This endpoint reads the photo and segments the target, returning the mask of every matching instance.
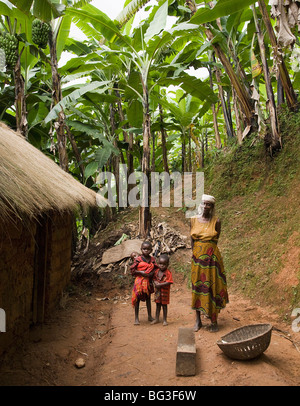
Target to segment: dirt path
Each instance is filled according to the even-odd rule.
[[[248,324],[263,323],[271,323],[278,328],[286,330],[286,326],[278,325],[276,315],[253,306],[250,302],[241,299],[237,296],[231,295],[231,301],[220,317],[220,331],[216,333],[211,333],[204,328],[195,334],[197,351],[197,372],[195,377],[179,377],[175,375],[176,350],[178,331],[178,327],[192,327],[194,323],[194,313],[189,309],[190,293],[183,287],[174,286],[172,293],[172,302],[169,307],[168,326],[164,327],[160,324],[150,325],[147,319],[145,306],[143,309],[140,326],[133,326],[133,314],[129,301],[117,305],[112,317],[112,325],[114,332],[110,344],[107,349],[100,371],[98,385],[151,385],[175,386],[222,385],[243,385],[247,386],[262,385],[280,386],[285,385],[300,385],[300,355],[290,341],[280,335],[274,330],[270,346],[263,356],[256,360],[246,362],[229,360],[215,343],[223,335],[235,328]]]
[[[4,357],[0,364],[0,384],[5,385],[38,386],[42,385],[75,386],[206,386],[210,385],[223,386],[300,386],[300,354],[291,340],[300,347],[300,333],[294,333],[289,325],[282,323],[272,310],[263,308],[230,292],[230,302],[220,315],[219,322],[219,332],[211,333],[204,328],[210,323],[204,320],[204,326],[195,336],[197,351],[197,368],[196,375],[192,377],[178,377],[175,373],[177,339],[179,327],[192,327],[194,323],[194,315],[190,307],[190,292],[181,272],[173,272],[174,282],[172,287],[167,326],[160,324],[152,325],[147,321],[145,305],[141,306],[139,327],[134,325],[134,313],[130,300],[130,290],[120,290],[108,283],[88,288],[83,286],[67,298],[62,309],[58,310],[51,320],[43,325],[32,330],[28,340],[14,356]],[[244,325],[269,322],[276,328],[272,333],[271,345],[260,358],[250,361],[234,361],[226,357],[215,343],[219,338],[233,329]],[[190,262],[190,249],[179,249],[171,256],[171,264]],[[79,357],[84,359],[85,366],[79,369],[74,364]],[[188,232],[177,217],[173,225],[180,226],[181,233]],[[155,310],[153,302],[153,315]]]

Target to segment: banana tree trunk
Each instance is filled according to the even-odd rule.
[[[235,132],[233,126],[232,117],[231,100],[231,90],[228,90],[226,93],[227,98],[227,102],[226,104],[228,117],[230,128],[231,133],[232,137],[235,137]]]
[[[128,148],[126,153],[127,163],[127,184],[128,189],[127,191],[129,195],[130,191],[135,187],[132,183],[128,183],[128,179],[130,175],[134,172],[133,155],[133,133],[131,132],[128,133],[126,126],[123,126],[123,133],[124,141],[128,144]],[[125,117],[122,106],[120,93],[116,90],[116,94],[118,97],[118,110],[121,123],[125,121]],[[123,203],[126,206],[129,202],[124,200]],[[121,152],[121,154],[121,159],[123,156]],[[125,197],[122,198],[125,199]]]
[[[28,133],[28,125],[26,107],[25,88],[25,84],[24,79],[21,73],[20,54],[14,69],[15,94],[16,123],[16,127],[19,132],[27,139]]]
[[[245,90],[244,86],[240,81],[232,67],[228,59],[221,48],[219,44],[211,44],[217,56],[221,62],[226,72],[229,77],[232,84],[240,101],[241,107],[246,119],[247,125],[257,127],[257,125],[251,99]],[[213,33],[207,28],[205,31],[207,38],[211,41],[214,37]]]
[[[235,116],[236,126],[237,139],[240,146],[242,143],[242,138],[243,134],[242,133],[242,128],[240,118],[239,110],[238,105],[238,101],[237,99],[235,90],[233,88],[233,104]]]
[[[153,172],[155,172],[155,159],[156,141],[155,143],[156,139],[155,132],[152,132],[151,136],[152,142],[152,153],[151,170]]]
[[[150,199],[149,200],[150,192],[150,154],[151,124],[149,108],[149,97],[147,84],[142,80],[143,90],[143,147],[142,166],[142,170],[144,177],[142,184],[142,197],[141,195],[142,203],[139,212],[139,234],[142,238],[146,238],[150,234],[151,224]]]
[[[49,42],[51,61],[52,83],[52,98],[54,106],[61,101],[62,95],[60,77],[58,73],[58,66],[56,48],[56,40],[51,29],[49,33]],[[59,160],[60,167],[67,172],[68,170],[68,158],[66,148],[66,142],[67,138],[65,132],[65,116],[63,111],[59,112],[55,127],[57,135],[57,140]]]
[[[224,117],[226,130],[228,138],[232,138],[233,136],[233,131],[232,127],[225,100],[223,88],[221,84],[221,75],[220,71],[216,66],[215,70],[215,74],[218,85],[219,96],[221,103],[223,114]],[[214,59],[213,57],[214,61],[215,63],[215,57]]]
[[[129,144],[128,145],[128,149],[126,154],[127,160],[127,164],[128,168],[127,173],[127,177],[129,177],[131,173],[135,172],[134,171],[133,162],[133,133],[131,132],[128,133],[126,126],[123,126],[123,133],[124,141]],[[121,98],[120,94],[118,90],[116,90],[115,93],[118,98],[117,102],[118,106],[118,110],[120,121],[123,122],[125,121],[125,117],[122,106]],[[134,186],[135,185],[128,184],[128,194],[130,191]],[[116,84],[116,87],[118,87],[118,84]]]
[[[215,104],[213,104],[211,105],[213,117],[214,132],[216,141],[216,148],[218,149],[222,148],[221,140],[218,125],[217,116],[217,112]],[[209,73],[210,83],[210,87],[213,91],[213,84],[211,67],[208,68]]]
[[[163,126],[163,112],[162,107],[159,103],[159,109],[161,128],[161,137],[162,143],[163,161],[164,171],[168,173],[169,173],[169,169],[167,155],[166,138],[166,134],[165,130]]]
[[[197,169],[202,168],[203,168],[202,156],[201,151],[201,146],[198,137],[197,138],[193,132],[193,128],[191,126],[190,131],[190,135],[192,139],[196,145],[197,148],[196,148],[197,164]]]
[[[188,152],[187,156],[188,158],[187,166],[187,170],[188,172],[192,172],[192,161],[191,144],[191,137],[189,134],[188,141]],[[189,131],[191,132],[191,126]]]
[[[65,125],[65,127],[69,141],[72,147],[74,154],[75,157],[81,173],[82,179],[83,181],[84,179],[84,174],[85,168],[82,162],[83,162],[80,151],[79,150],[75,139],[69,127],[70,126]]]
[[[277,106],[279,106],[283,104],[285,100],[284,94],[284,90],[282,85],[280,76],[279,75],[277,82]]]
[[[186,158],[186,139],[185,130],[183,130],[181,136],[181,141],[182,147],[181,145],[182,162],[182,173],[185,173],[187,171]]]
[[[205,145],[204,140],[202,137],[201,143],[201,147],[202,163],[202,168],[204,168],[205,152]]]
[[[119,175],[120,161],[119,156],[114,155],[112,159],[113,171],[115,179],[116,185],[116,202],[119,207],[120,198],[119,191],[120,180]],[[115,134],[116,129],[115,116],[115,109],[114,105],[110,102],[109,109],[110,115],[111,133],[113,137],[113,143],[116,148],[118,148],[117,141]]]
[[[271,143],[270,147],[273,148],[281,146],[281,139],[280,135],[276,109],[275,100],[268,66],[266,57],[264,40],[263,37],[258,20],[255,8],[254,6],[251,6],[253,12],[254,20],[256,28],[262,63],[265,80],[266,89],[268,98],[268,107],[270,116],[271,130]]]
[[[279,71],[279,74],[286,98],[289,109],[295,112],[298,108],[297,98],[293,88],[283,57],[281,52],[279,52],[278,47],[277,41],[270,19],[264,0],[258,0],[259,7],[270,39],[271,45],[273,49],[274,55],[274,63],[276,63]]]

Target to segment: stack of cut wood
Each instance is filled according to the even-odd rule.
[[[131,231],[127,234],[123,234],[119,241],[117,241],[113,247],[108,249],[104,252],[100,263],[96,264],[94,268],[98,274],[105,272],[118,271],[125,274],[129,273],[129,268],[132,262],[130,256],[133,251],[141,253],[141,245],[144,240],[140,239],[138,235],[138,227],[132,224],[131,223],[130,228],[127,224],[127,229]],[[180,248],[190,248],[190,242],[188,238],[172,228],[166,222],[158,222],[154,220],[152,226],[149,238],[146,240],[151,242],[153,247],[152,255],[157,257],[162,253],[171,254]]]
[[[149,240],[151,241],[153,248],[153,255],[157,256],[161,253],[165,253],[170,254],[174,252],[180,248],[190,248],[189,242],[187,236],[183,235],[169,226],[166,222],[160,222],[155,224],[154,223],[150,232],[150,236]]]

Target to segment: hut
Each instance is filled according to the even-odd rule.
[[[5,332],[0,333],[0,354],[28,333],[32,324],[41,323],[49,316],[58,303],[64,290],[70,279],[71,269],[71,254],[74,211],[80,207],[85,209],[99,205],[99,196],[94,192],[77,181],[69,174],[64,171],[53,161],[4,124],[0,122],[0,308],[5,316]]]

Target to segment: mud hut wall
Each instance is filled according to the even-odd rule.
[[[34,273],[35,241],[34,237],[36,228],[36,224],[31,224],[30,228],[26,227],[20,221],[15,224],[10,223],[0,229],[0,307],[6,312],[6,333],[0,333],[0,354],[15,340],[23,337],[25,332],[28,331],[31,319],[33,286],[34,282]]]
[[[0,229],[0,306],[6,313],[6,333],[0,333],[0,355],[13,345],[24,339],[28,333],[32,323],[33,301],[35,289],[35,281],[36,251],[40,241],[36,240],[38,225],[34,222],[25,225],[20,221],[15,223],[8,223]],[[68,214],[63,215],[55,213],[49,217],[47,241],[46,281],[44,302],[45,312],[45,318],[51,315],[52,311],[58,304],[64,290],[70,279],[72,231],[72,215]]]
[[[61,214],[55,213],[51,217],[48,244],[47,279],[46,285],[45,310],[45,317],[49,316],[54,308],[56,307],[60,300],[63,292],[70,280],[71,272],[71,261],[72,239],[72,214],[68,213]]]

